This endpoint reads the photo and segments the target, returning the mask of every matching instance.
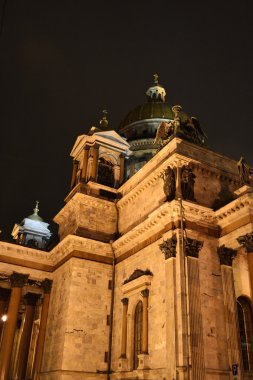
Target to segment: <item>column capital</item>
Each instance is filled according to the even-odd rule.
[[[149,295],[149,289],[145,288],[147,289],[142,290],[141,293],[143,297],[148,297]]]
[[[198,258],[199,256],[199,252],[203,246],[203,242],[195,239],[186,238],[184,242],[185,242],[185,252],[186,256],[188,256]]]
[[[163,243],[159,244],[159,247],[160,249],[163,253],[165,257],[165,260],[170,258],[172,257],[176,257],[176,254],[177,238],[175,234],[171,236],[172,237],[164,241]]]
[[[223,265],[232,266],[232,260],[236,257],[237,253],[237,251],[231,248],[229,248],[224,245],[221,246],[216,249],[220,260],[220,264]]]
[[[28,293],[24,296],[24,300],[27,306],[28,305],[35,306],[37,302],[37,301],[40,297],[41,296],[40,294],[32,293],[28,292],[30,293]]]
[[[22,288],[27,282],[29,275],[30,274],[24,274],[16,272],[13,272],[10,276],[11,287],[15,287]]]
[[[122,304],[124,305],[128,305],[129,301],[129,299],[128,298],[125,298],[121,299]]]
[[[253,232],[249,233],[248,233],[237,238],[238,243],[243,246],[246,250],[247,253],[252,253],[253,251]]]
[[[51,291],[53,281],[47,278],[46,278],[41,282],[41,286],[44,291],[44,293],[49,294]]]

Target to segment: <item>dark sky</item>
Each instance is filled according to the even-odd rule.
[[[0,227],[3,239],[9,239],[13,225],[32,213],[36,199],[40,200],[40,214],[48,223],[63,205],[63,201],[69,190],[72,163],[69,154],[77,136],[86,132],[90,126],[98,123],[103,109],[108,109],[110,124],[115,128],[130,109],[145,101],[145,91],[152,83],[152,75],[157,71],[161,84],[166,88],[167,94],[166,100],[171,104],[181,104],[187,113],[198,117],[209,138],[208,146],[237,160],[242,154],[252,163],[252,106],[253,70],[252,47],[253,11],[252,0],[230,1],[130,0],[126,1],[44,0],[7,0],[2,34],[0,42],[0,167],[1,171],[0,202]],[[4,0],[0,0],[0,8],[2,12]]]

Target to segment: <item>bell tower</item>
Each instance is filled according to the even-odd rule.
[[[110,240],[116,233],[116,211],[114,203],[118,196],[117,190],[123,182],[125,177],[125,161],[131,154],[127,141],[111,128],[107,116],[107,111],[103,111],[103,115],[99,127],[92,126],[87,134],[81,135],[78,137],[70,154],[73,159],[73,167],[71,181],[70,192],[65,200],[66,205],[55,218],[54,220],[59,226],[59,233],[61,239],[68,234],[75,234],[104,241]],[[103,209],[104,206],[111,209],[112,223],[107,223],[104,227],[104,220],[99,221],[103,216],[99,210],[99,203]],[[90,210],[84,206],[84,214],[80,214],[80,209],[77,208],[77,201],[80,207],[88,202],[91,206]],[[87,218],[82,217],[86,213],[88,213]],[[93,219],[91,223],[91,213]]]
[[[124,177],[124,166],[125,158],[130,155],[129,146],[125,139],[118,135],[118,133],[112,130],[107,119],[107,111],[104,110],[102,119],[100,121],[100,128],[92,126],[87,135],[82,135],[78,137],[71,152],[71,157],[73,157],[73,168],[71,182],[71,190],[81,183],[88,183],[91,181],[112,188],[118,188],[123,183]]]

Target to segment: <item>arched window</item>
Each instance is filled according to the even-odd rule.
[[[97,182],[110,187],[114,187],[114,174],[113,163],[104,159],[102,156],[99,160],[98,165],[98,169]]]
[[[250,304],[246,297],[239,297],[237,301],[237,305],[239,325],[240,338],[243,363],[244,370],[249,371],[253,371],[253,320],[252,309]]]
[[[135,310],[134,323],[134,356],[133,365],[134,369],[137,369],[138,365],[138,355],[141,354],[142,350],[142,330],[143,310],[143,306],[142,301],[139,301],[137,305]]]

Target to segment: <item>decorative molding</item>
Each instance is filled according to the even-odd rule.
[[[51,291],[53,281],[47,278],[46,278],[41,282],[41,286],[44,291],[44,293],[49,294]]]
[[[170,157],[166,161],[162,163],[160,167],[153,171],[147,173],[147,177],[142,179],[135,187],[129,189],[129,192],[126,188],[126,193],[121,200],[117,203],[119,210],[135,199],[146,189],[155,184],[157,180],[162,178],[165,170],[171,165],[172,169],[178,166],[187,166],[193,162],[193,160],[187,157],[185,157],[173,151]],[[131,182],[131,177],[130,180]],[[122,187],[121,190],[122,192]]]
[[[232,260],[236,257],[237,251],[231,248],[229,248],[224,245],[221,246],[216,249],[220,260],[220,264],[223,265],[232,266]]]
[[[224,219],[229,216],[237,212],[245,207],[250,205],[250,200],[247,198],[252,195],[250,194],[244,194],[246,195],[242,197],[245,199],[240,198],[236,200],[232,201],[227,205],[224,206],[220,209],[215,212],[217,221]]]
[[[0,281],[3,282],[9,282],[10,280],[10,276],[7,275],[3,273],[0,273]]]
[[[149,289],[145,288],[147,289],[142,290],[141,293],[143,297],[148,297],[149,295]]]
[[[124,281],[123,284],[126,284],[140,277],[145,275],[152,276],[153,276],[153,273],[148,269],[145,270],[137,269],[129,276],[129,278]]]
[[[253,251],[253,232],[249,233],[245,233],[247,234],[241,236],[237,238],[238,243],[243,246],[246,250],[247,253],[252,253]]]
[[[193,258],[198,258],[199,256],[199,252],[202,248],[203,246],[203,242],[195,239],[185,238],[184,240],[185,248],[185,252],[186,256],[195,257]]]
[[[173,237],[166,240],[161,244],[159,244],[159,247],[160,249],[163,253],[165,257],[165,261],[166,260],[172,257],[176,257],[176,254],[177,238],[175,234],[171,236]]]
[[[27,284],[28,280],[29,274],[24,274],[16,272],[13,272],[10,276],[11,287],[16,287],[20,288],[24,287]]]

